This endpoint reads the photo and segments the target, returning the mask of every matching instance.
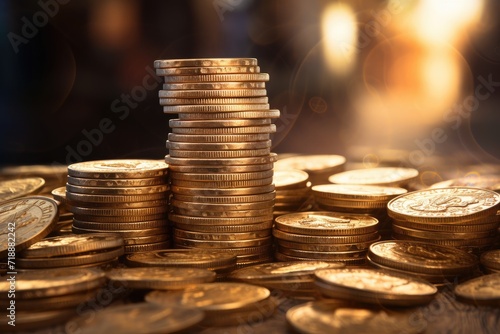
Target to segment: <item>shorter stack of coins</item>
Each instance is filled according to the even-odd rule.
[[[367,251],[372,242],[378,241],[380,237],[377,231],[378,220],[370,216],[317,211],[313,212],[295,213],[283,215],[276,218],[273,233],[277,246],[275,258],[280,261],[291,261],[312,260],[340,262],[350,265],[364,264]]]
[[[216,279],[221,280],[225,279],[236,267],[237,260],[236,255],[219,250],[187,249],[172,249],[170,250],[154,251],[127,255],[125,259],[127,265],[131,267],[162,267],[185,268],[201,268],[213,271],[217,274]]]
[[[406,193],[407,189],[396,187],[342,184],[326,184],[324,185],[317,185],[312,188],[315,202],[319,209],[338,212],[346,212],[356,214],[366,214],[374,217],[379,220],[379,231],[384,239],[388,239],[392,231],[389,216],[388,218],[386,208],[389,201],[399,195]]]
[[[152,291],[145,296],[146,301],[152,303],[166,306],[170,306],[199,309],[205,313],[205,319],[199,324],[203,326],[218,327],[240,325],[249,325],[253,322],[260,322],[274,313],[277,302],[271,295],[270,291],[266,288],[242,283],[208,283],[186,288],[181,291]]]
[[[338,263],[319,261],[297,261],[295,262],[278,262],[251,266],[233,271],[229,278],[234,281],[238,281],[250,284],[262,286],[272,290],[275,290],[286,296],[297,299],[313,299],[318,295],[314,285],[314,271],[318,269],[333,268],[340,268],[346,265]]]
[[[370,246],[367,258],[370,263],[378,268],[414,275],[433,283],[437,284],[458,279],[462,279],[473,274],[476,270],[479,262],[476,256],[455,248],[442,246],[424,242],[396,240],[391,241],[387,240],[374,243]]]
[[[440,245],[455,247],[478,254],[491,248],[497,240],[497,231],[499,224],[497,213],[500,203],[500,194],[486,189],[463,187],[452,187],[450,188],[441,188],[416,191],[401,195],[391,200],[388,204],[388,214],[393,220],[393,235],[395,239],[423,241]]]
[[[159,100],[166,114],[178,114],[179,119],[170,119],[169,124],[172,131],[168,136],[167,147],[170,153],[164,158],[171,170],[172,198],[171,203],[172,213],[168,216],[174,227],[174,244],[176,248],[218,249],[237,255],[237,263],[241,266],[270,261],[272,242],[271,231],[275,193],[272,181],[272,168],[277,155],[271,152],[270,134],[277,130],[271,119],[279,117],[279,110],[270,110],[265,84],[269,79],[268,73],[261,73],[256,58],[223,58],[219,59],[175,59],[155,61],[156,74],[164,78],[165,84],[159,94]]]
[[[117,262],[119,257],[124,254],[124,241],[119,235],[113,234],[100,234],[68,235],[46,238],[32,245],[28,248],[22,251],[17,259],[17,268],[28,269],[62,268],[69,267],[92,267],[105,266]]]
[[[167,166],[164,162],[152,160],[132,159],[128,160],[110,160],[94,161],[78,163],[68,166],[68,182],[66,186],[66,201],[69,211],[74,214],[73,231],[79,233],[111,232],[120,234],[123,238],[125,243],[125,253],[130,253],[169,248],[170,242],[167,219],[169,188],[167,181]]]
[[[2,320],[0,324],[0,331],[5,332],[11,332],[14,327],[16,331],[33,332],[45,327],[52,326],[62,323],[77,315],[78,306],[85,306],[86,302],[95,298],[98,291],[105,283],[105,275],[103,271],[95,269],[81,269],[66,268],[62,269],[50,269],[37,271],[18,273],[15,282],[15,300],[13,316],[15,327]],[[0,283],[0,291],[9,291],[11,283],[7,280],[3,279]],[[7,293],[1,293],[0,300],[2,305],[8,305]]]
[[[311,184],[309,181],[309,176],[305,171],[290,169],[288,170],[284,169],[282,170],[275,170],[273,178],[273,182],[276,188],[276,199],[274,207],[274,216],[276,217],[280,215],[300,211],[307,211],[312,209],[313,203],[310,190]]]
[[[436,287],[429,282],[412,276],[387,270],[360,268],[344,268],[342,269],[322,269],[318,270],[314,273],[316,285],[321,293],[326,296],[351,302],[354,301],[362,303],[389,306],[400,306],[407,307],[427,304],[434,298],[438,291]]]
[[[301,170],[309,174],[309,180],[312,185],[322,184],[328,182],[328,177],[333,174],[338,173],[344,170],[346,159],[345,157],[338,155],[297,155],[278,160],[275,165],[275,169],[278,170],[284,169],[285,170],[294,169]]]
[[[486,273],[500,273],[500,249],[494,249],[496,250],[492,250],[482,253],[480,257],[480,262],[483,268]]]

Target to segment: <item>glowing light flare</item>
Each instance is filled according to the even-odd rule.
[[[351,71],[355,64],[357,49],[357,36],[358,32],[354,13],[351,8],[343,4],[337,3],[328,6],[324,11],[322,17],[322,33],[324,44],[323,52],[328,68],[337,75],[345,75]]]
[[[481,15],[483,6],[483,0],[421,0],[414,12],[414,19],[412,23],[412,27],[420,39],[427,43],[434,44],[438,44],[446,42],[451,43],[456,41],[463,34],[463,30],[473,23],[477,23]]]

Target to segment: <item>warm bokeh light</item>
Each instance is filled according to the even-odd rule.
[[[426,43],[438,44],[443,42],[454,43],[459,37],[463,36],[464,29],[468,27],[471,23],[476,23],[479,19],[483,5],[483,0],[420,0],[413,14],[412,26],[418,37]]]
[[[334,73],[339,75],[343,75],[350,72],[354,67],[356,60],[356,53],[357,47],[356,43],[357,37],[357,28],[355,15],[351,8],[344,4],[336,3],[328,6],[323,13],[322,18],[322,32],[324,49],[323,49],[326,62],[329,69]]]

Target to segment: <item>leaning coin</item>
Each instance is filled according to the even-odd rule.
[[[192,285],[213,282],[216,277],[215,272],[206,269],[188,268],[149,267],[121,268],[113,269],[105,274],[113,282],[119,282],[128,288],[139,289],[176,290],[183,289]]]
[[[0,181],[0,203],[13,199],[26,196],[32,194],[36,193],[44,187],[45,181],[43,178],[37,177],[33,177],[29,178],[25,178],[17,179],[10,180]]]
[[[454,290],[456,296],[460,299],[464,301],[478,305],[483,305],[500,306],[500,289],[498,288],[500,285],[500,273],[495,273],[482,276],[466,281],[456,286]]]
[[[46,257],[59,256],[82,253],[107,249],[123,246],[123,240],[119,235],[98,233],[100,234],[73,235],[69,235],[47,238],[40,241],[32,245],[20,253],[20,256],[24,258],[42,258]]]
[[[14,253],[14,251],[20,251],[28,247],[47,236],[56,225],[58,214],[58,206],[56,201],[47,197],[39,196],[31,196],[22,198],[9,200],[0,204],[0,235],[4,235],[4,241],[0,246],[0,257],[7,255],[7,251]]]
[[[159,334],[176,333],[180,331],[189,329],[199,323],[204,317],[203,312],[196,309],[181,308],[169,306],[160,306],[149,303],[134,303],[134,304],[115,306],[106,308],[98,312],[94,312],[92,317],[82,316],[73,319],[68,322],[65,327],[66,329],[70,328],[76,332],[82,334],[96,334],[111,333],[134,334],[138,333],[147,334]]]

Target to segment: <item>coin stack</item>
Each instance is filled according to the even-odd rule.
[[[456,279],[462,279],[474,273],[478,266],[478,260],[476,256],[455,248],[437,245],[425,242],[398,240],[387,240],[374,243],[370,246],[367,258],[370,264],[378,268],[414,275],[433,283],[439,284],[448,281],[453,281]]]
[[[178,119],[168,121],[172,131],[168,136],[167,146],[169,153],[165,158],[171,170],[172,195],[170,220],[174,226],[174,243],[177,248],[221,249],[237,255],[238,266],[254,264],[270,260],[272,219],[275,191],[272,183],[273,165],[277,155],[270,152],[271,143],[269,135],[277,130],[271,119],[279,117],[279,110],[270,110],[265,85],[269,78],[268,73],[261,73],[255,58],[232,58],[228,59],[199,59],[157,60],[154,64],[158,76],[164,77],[165,83],[159,94],[161,104],[165,113],[178,115]]]
[[[300,211],[307,211],[312,209],[313,202],[310,191],[311,187],[308,174],[304,171],[292,169],[274,170],[273,182],[276,188],[276,200],[274,208],[274,216],[276,217],[280,215]]]
[[[312,260],[340,262],[349,265],[364,264],[367,251],[371,243],[378,241],[380,237],[377,231],[378,220],[369,216],[320,211],[316,212],[295,213],[283,215],[276,218],[273,232],[277,245],[275,258],[280,261],[291,261]]]
[[[500,273],[500,249],[495,249],[482,253],[480,257],[480,262],[486,273]]]
[[[19,273],[16,277],[15,284],[15,290],[14,319],[15,327],[8,325],[6,320],[0,323],[0,330],[5,333],[11,332],[14,328],[16,332],[23,331],[31,332],[46,327],[60,324],[77,315],[77,310],[84,309],[87,301],[91,302],[105,282],[105,275],[103,271],[96,269],[85,269],[66,268],[62,269],[50,269]],[[9,291],[11,283],[3,278],[0,282],[0,291]],[[0,298],[0,303],[7,306],[7,293],[1,293]]]
[[[395,239],[423,241],[440,245],[455,247],[478,254],[491,248],[498,238],[497,231],[499,224],[497,213],[500,203],[500,194],[486,189],[466,187],[451,187],[449,188],[439,188],[416,191],[401,195],[391,200],[388,204],[388,214],[393,220],[393,235]]]
[[[130,159],[125,160],[103,160],[78,163],[68,166],[68,182],[66,186],[66,201],[69,211],[74,214],[73,229],[74,233],[94,233],[99,232],[116,233],[122,236],[125,244],[125,253],[131,253],[169,248],[170,243],[167,217],[169,188],[167,181],[167,165],[163,162],[154,160]]]
[[[278,160],[275,165],[276,170],[286,169],[284,170],[292,169],[296,169],[304,171],[308,173],[310,179],[309,180],[312,185],[322,184],[328,182],[328,177],[333,174],[338,173],[344,170],[346,159],[345,157],[338,155],[332,155],[325,154],[321,155],[300,155],[283,158]]]
[[[312,191],[315,202],[319,209],[337,212],[344,212],[356,214],[366,214],[379,219],[379,232],[384,239],[389,239],[392,232],[391,221],[387,214],[386,206],[389,201],[399,195],[406,193],[407,189],[395,187],[345,184],[326,184],[313,186]]]
[[[17,268],[28,269],[60,268],[71,267],[97,267],[108,265],[117,261],[119,256],[124,255],[124,241],[119,235],[98,233],[99,234],[71,235],[45,238],[19,253],[17,260]]]
[[[178,307],[199,309],[205,313],[205,317],[200,325],[218,327],[236,325],[248,325],[254,322],[260,322],[273,314],[276,307],[276,300],[271,296],[270,291],[266,288],[243,283],[216,283],[200,284],[196,286],[189,287],[180,291],[164,291],[156,290],[149,293],[145,296],[145,301],[155,304]]]
[[[232,280],[265,287],[269,289],[276,290],[286,296],[297,299],[314,299],[317,294],[314,284],[314,271],[318,269],[333,268],[340,268],[346,265],[338,263],[319,261],[297,261],[295,262],[278,262],[256,265],[238,269],[232,272],[229,277]]]

